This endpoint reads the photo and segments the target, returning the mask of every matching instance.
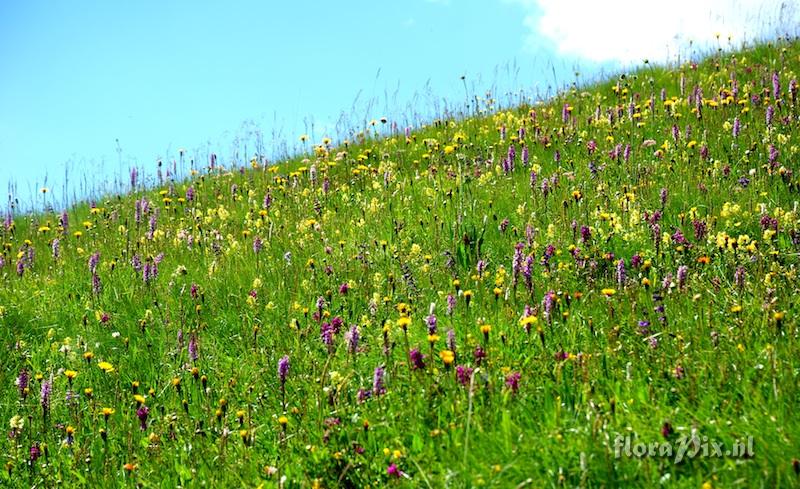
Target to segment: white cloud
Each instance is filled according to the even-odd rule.
[[[559,54],[575,56],[593,61],[640,62],[644,59],[657,60],[673,60],[681,52],[685,57],[691,41],[693,49],[703,50],[720,46],[727,48],[729,36],[733,45],[781,33],[796,34],[800,19],[800,7],[794,0],[674,0],[670,1],[640,0],[508,0],[525,8],[524,25],[529,29],[528,48],[541,47],[543,38],[547,43],[554,43]]]

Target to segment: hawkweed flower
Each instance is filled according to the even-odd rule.
[[[441,359],[445,365],[448,370],[453,363],[455,359],[455,352],[452,350],[443,350],[438,353]]]
[[[72,370],[66,370],[65,369],[64,374],[67,379],[70,386],[71,386],[78,373],[76,371]]]
[[[534,315],[532,309],[526,305],[526,310],[523,317],[519,321],[521,326],[525,329],[526,333],[529,334],[532,326],[538,322],[538,316]]]
[[[115,409],[113,408],[107,407],[103,407],[101,412],[104,418],[105,423],[107,424],[108,422],[109,417],[115,413]]]
[[[489,340],[489,336],[492,328],[491,325],[485,324],[480,326],[480,330],[483,336],[484,340],[484,342],[488,342]]]
[[[71,446],[74,442],[74,440],[75,428],[71,426],[67,426],[65,429],[66,439],[65,441],[66,445]]]

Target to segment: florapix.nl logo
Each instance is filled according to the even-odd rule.
[[[752,436],[738,438],[728,443],[695,434],[681,436],[673,440],[640,441],[635,435],[618,435],[614,438],[613,447],[615,458],[666,458],[673,459],[676,464],[688,459],[697,458],[737,458],[746,459],[754,456],[754,442]]]

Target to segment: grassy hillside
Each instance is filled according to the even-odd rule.
[[[55,214],[19,216],[0,227],[3,246],[0,300],[0,415],[7,432],[0,440],[1,486],[210,486],[365,487],[402,486],[589,487],[605,486],[768,487],[800,485],[798,274],[798,84],[800,44],[783,41],[670,69],[648,66],[628,76],[564,94],[547,103],[494,113],[491,100],[482,100],[486,111],[466,120],[442,120],[415,131],[383,138],[366,135],[340,147],[308,144],[307,158],[231,171],[215,163],[191,178]],[[635,454],[639,442],[675,447],[673,456]],[[744,457],[723,452],[750,443]],[[723,456],[715,456],[713,443],[722,443]]]

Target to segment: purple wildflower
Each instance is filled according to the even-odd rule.
[[[348,345],[348,350],[351,354],[355,354],[357,352],[359,341],[359,330],[357,325],[352,325],[348,332],[345,335],[345,339]]]
[[[398,478],[402,477],[402,473],[396,464],[392,463],[387,467],[386,471],[388,476]]]
[[[196,362],[199,357],[198,346],[197,335],[192,333],[188,346],[188,350],[189,356],[192,362]]]
[[[60,219],[59,217],[60,224],[64,231],[65,232],[68,230],[69,226],[69,219],[68,214],[66,210],[63,210],[61,214]]]
[[[437,330],[437,319],[435,315],[436,314],[430,313],[426,318],[426,322],[428,330],[428,334],[431,335],[436,334]]]
[[[473,369],[467,366],[463,365],[458,365],[456,368],[456,377],[458,381],[461,385],[466,386],[470,383],[470,381],[473,371]]]
[[[370,390],[364,389],[363,388],[358,390],[357,395],[357,401],[358,403],[362,403],[364,402],[372,396],[372,392]]]
[[[480,345],[478,345],[475,349],[473,353],[474,358],[476,365],[480,366],[487,356],[487,353],[485,349]]]
[[[587,242],[591,240],[591,232],[589,227],[584,225],[582,225],[580,229],[581,239],[583,243]]]
[[[447,315],[450,316],[452,315],[456,306],[456,298],[453,294],[449,294],[447,297]]]
[[[778,72],[774,72],[772,76],[773,96],[774,99],[777,100],[780,98],[781,90],[780,80]]]
[[[29,453],[29,459],[31,463],[34,463],[41,455],[41,450],[38,443],[34,443],[30,448]]]
[[[553,310],[554,304],[555,292],[552,290],[547,291],[542,300],[542,308],[544,317],[549,321],[553,320],[551,316]]]
[[[137,409],[136,414],[140,423],[140,429],[144,432],[147,428],[147,420],[149,412],[149,407],[142,405]]]
[[[375,368],[373,378],[373,388],[372,390],[375,395],[383,395],[386,391],[384,384],[385,371],[384,368],[379,366]]]
[[[682,289],[685,287],[687,281],[688,273],[688,268],[685,264],[678,267],[677,273],[678,287]]]
[[[625,259],[620,258],[617,263],[616,272],[617,283],[620,287],[624,287],[626,279]]]
[[[455,354],[457,350],[456,347],[457,347],[455,331],[451,329],[447,331],[447,339],[446,341],[447,349],[451,351]]]
[[[409,358],[411,365],[412,370],[421,369],[425,369],[424,356],[417,347],[410,350],[409,354]]]
[[[745,283],[746,273],[744,267],[740,266],[735,270],[734,277],[734,283],[738,289],[742,289]]]
[[[288,355],[284,355],[278,362],[278,374],[279,380],[282,386],[285,384],[286,380],[290,367],[290,361]]]
[[[99,295],[101,293],[102,289],[102,285],[101,280],[98,274],[94,273],[92,275],[92,290],[95,295]]]
[[[696,241],[701,241],[706,236],[707,230],[707,226],[705,220],[693,220],[694,236]]]
[[[23,399],[27,397],[29,381],[29,375],[26,369],[23,368],[20,372],[15,382],[18,389],[20,395]]]
[[[519,381],[521,377],[521,372],[513,372],[506,376],[505,381],[506,386],[511,389],[513,393],[517,393],[519,388]]]
[[[51,378],[47,380],[43,380],[41,384],[40,395],[40,401],[45,417],[49,413],[50,403],[51,402],[52,386],[53,380],[51,375]]]
[[[325,322],[321,324],[321,339],[324,344],[330,348],[333,344],[333,340],[334,332],[331,323]]]

